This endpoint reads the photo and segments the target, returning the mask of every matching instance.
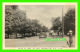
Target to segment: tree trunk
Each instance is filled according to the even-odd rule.
[[[17,37],[17,33],[15,33],[16,35],[16,39]]]

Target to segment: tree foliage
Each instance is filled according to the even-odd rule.
[[[51,23],[52,21],[52,25],[51,30],[55,30],[53,31],[57,30],[62,31],[61,28],[62,30],[62,23],[60,19],[60,17],[55,17],[57,18],[52,18]]]
[[[69,9],[67,13],[65,14],[64,19],[64,28],[65,34],[69,32],[69,30],[72,30],[74,34],[75,32],[75,9]]]
[[[6,5],[5,8],[5,24],[6,32],[15,32],[13,33],[19,32],[22,27],[23,29],[26,19],[26,15],[24,11],[19,10],[19,9],[17,5]]]
[[[25,11],[21,11],[17,5],[6,5],[5,8],[5,31],[7,34],[18,33],[26,35],[24,34],[27,33],[34,33],[32,32],[40,33],[42,29],[42,31],[47,31],[48,30],[47,27],[43,26],[40,24],[39,25],[39,21],[36,19],[32,20],[27,18],[26,16],[26,12]]]

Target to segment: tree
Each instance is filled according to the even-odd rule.
[[[12,32],[12,26],[11,28],[12,22],[11,24],[12,20],[11,22],[13,10],[11,7],[11,5],[6,5],[5,8],[5,32],[7,35],[9,39],[9,34],[13,33]]]
[[[6,28],[5,32],[8,34],[11,34],[8,32],[15,33],[24,33],[20,31],[22,30],[20,29],[23,29],[25,25],[26,17],[26,13],[25,12],[20,10],[17,5],[6,5],[5,8],[5,30]]]
[[[48,30],[49,29],[45,26],[43,26],[41,27],[43,32],[47,32]]]
[[[39,33],[42,31],[40,30],[47,31],[47,27],[43,26],[42,27],[40,23],[39,25],[39,21],[36,19],[33,20],[26,18],[26,12],[25,11],[21,11],[17,5],[6,5],[5,8],[5,30],[6,34],[10,35],[10,34],[14,33],[16,36],[17,38],[17,33],[19,33],[23,36],[21,37],[24,37],[25,33],[30,33],[28,34],[33,33],[35,32],[37,36],[37,33]],[[34,35],[33,34],[33,36],[34,36]]]
[[[61,30],[62,28],[62,23],[60,19],[60,17],[56,17],[58,18],[52,18],[51,23],[52,21],[52,25],[51,30],[57,31],[55,30],[63,31]]]
[[[64,19],[64,31],[66,35],[69,31],[70,30],[74,31],[73,32],[74,35],[75,33],[75,9],[69,9],[67,13],[65,14]]]

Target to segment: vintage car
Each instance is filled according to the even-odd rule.
[[[22,34],[17,33],[17,38],[22,38]]]
[[[26,32],[25,37],[31,37],[33,35],[31,33],[27,33]]]
[[[40,33],[39,38],[46,38],[47,36],[45,32],[41,32],[43,33]]]

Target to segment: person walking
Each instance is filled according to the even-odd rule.
[[[68,43],[69,47],[72,47],[73,40],[72,31],[70,30],[68,34],[69,38],[69,42]]]

